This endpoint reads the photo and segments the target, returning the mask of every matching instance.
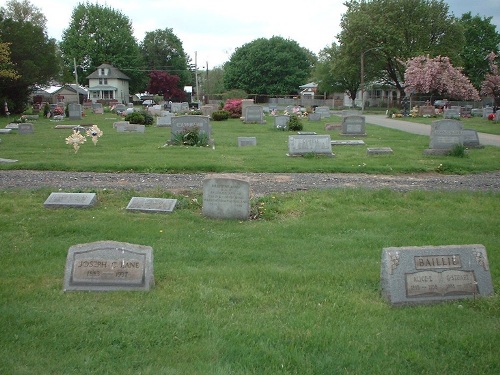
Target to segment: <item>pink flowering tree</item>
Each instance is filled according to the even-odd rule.
[[[229,112],[231,118],[238,118],[242,116],[242,99],[227,99],[223,109]]]
[[[498,65],[494,62],[497,56],[493,51],[487,57],[489,63],[490,69],[490,73],[487,73],[481,87],[481,94],[485,96],[492,97],[494,98],[494,103],[495,107],[500,107],[500,78]]]
[[[459,69],[452,66],[448,57],[438,56],[434,58],[427,56],[418,56],[406,61],[405,80],[404,84],[406,93],[436,94],[449,96],[450,98],[462,100],[480,100],[479,94],[468,78]]]

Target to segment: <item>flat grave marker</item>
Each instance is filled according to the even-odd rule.
[[[236,178],[232,176],[220,175],[212,175],[204,179],[203,184],[203,203],[202,212],[204,216],[217,219],[231,219],[248,220],[250,213],[250,184],[248,178]]]
[[[12,159],[8,159],[0,158],[0,163],[13,163],[18,162],[18,160]]]
[[[493,294],[493,286],[485,247],[479,244],[469,245],[431,246],[413,247],[392,247],[384,248],[382,252],[381,271],[381,293],[383,298],[393,306],[428,304],[460,299],[473,298],[477,296],[488,296]]]
[[[150,213],[170,213],[174,211],[178,199],[153,198],[145,197],[132,197],[128,204],[126,208],[127,211],[132,211]]]
[[[320,154],[330,156],[335,156],[332,152],[331,141],[330,135],[293,135],[289,136],[288,145],[288,156],[302,156],[308,154]]]
[[[49,208],[88,208],[93,206],[97,203],[97,198],[95,193],[70,193],[53,192],[49,196],[44,203],[44,207]]]
[[[128,132],[129,133],[144,133],[145,131],[145,125],[135,124],[117,124],[116,127],[117,132],[120,133]]]
[[[12,132],[12,129],[7,129],[3,128],[5,129],[0,129],[0,134],[8,134]]]
[[[154,284],[153,261],[153,249],[148,246],[112,241],[100,241],[96,242],[74,245],[69,248],[66,262],[64,280],[64,291],[149,291]]]
[[[347,145],[352,146],[361,145],[365,145],[365,142],[362,140],[332,140],[331,143],[333,145]]]
[[[376,155],[393,154],[393,152],[392,148],[388,147],[378,147],[376,148],[367,148],[367,154],[370,155]]]

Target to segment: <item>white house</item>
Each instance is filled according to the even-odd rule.
[[[89,81],[89,99],[94,103],[98,101],[109,101],[116,100],[121,103],[126,104],[129,102],[129,82],[130,78],[118,69],[109,64],[102,64],[92,73],[87,78]]]

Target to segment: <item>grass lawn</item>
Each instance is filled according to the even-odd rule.
[[[274,194],[251,199],[252,213],[260,212],[257,220],[215,220],[202,217],[202,191],[172,193],[164,191],[95,190],[99,204],[89,209],[47,209],[42,206],[53,189],[0,190],[0,262],[3,271],[0,280],[0,374],[26,375],[37,374],[234,374],[499,374],[500,302],[499,295],[427,306],[392,308],[380,297],[380,261],[383,247],[407,246],[483,244],[487,251],[495,291],[500,289],[500,193],[367,190],[354,188]],[[212,123],[215,148],[163,147],[170,136],[169,128],[148,127],[144,134],[117,133],[112,126],[116,116],[88,114],[83,121],[61,121],[65,124],[96,123],[105,133],[95,146],[89,139],[76,154],[65,141],[72,129],[57,130],[47,118],[35,122],[35,135],[1,134],[0,157],[20,160],[12,164],[0,164],[0,169],[21,169],[132,172],[324,172],[415,173],[423,172],[470,173],[500,170],[500,148],[490,147],[469,150],[468,157],[423,156],[429,138],[369,125],[364,146],[334,146],[335,157],[286,157],[288,133],[274,130],[271,116],[265,125],[243,124],[238,120]],[[62,292],[67,251],[72,245],[106,240],[152,246],[154,253],[155,287],[149,292]],[[178,198],[175,212],[166,215],[127,212],[125,208],[133,196]],[[324,134],[325,123],[340,123],[340,117],[317,123],[304,122],[304,130]],[[366,147],[392,147],[394,155],[367,156]],[[257,147],[237,147],[237,136],[257,136]],[[332,131],[332,139],[340,139],[339,131]],[[0,128],[8,121],[0,118]]]

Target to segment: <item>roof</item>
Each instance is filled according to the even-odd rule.
[[[54,85],[45,87],[41,87],[35,90],[34,94],[37,95],[53,95],[64,89],[75,92],[76,93],[84,95],[87,95],[87,90],[84,88],[78,85],[74,84],[66,84],[64,85]]]
[[[109,64],[100,64],[102,65],[98,66],[96,70],[88,76],[85,78],[90,79],[96,79],[103,78],[103,76],[99,75],[99,70],[102,69],[109,69],[109,74],[105,77],[109,79],[113,79],[130,80],[130,78],[125,74],[118,69],[113,66]]]
[[[312,83],[309,83],[299,86],[300,89],[318,88],[318,84],[314,82],[310,82]]]
[[[108,85],[97,85],[95,86],[89,87],[88,91],[116,91],[117,89],[116,87]]]

